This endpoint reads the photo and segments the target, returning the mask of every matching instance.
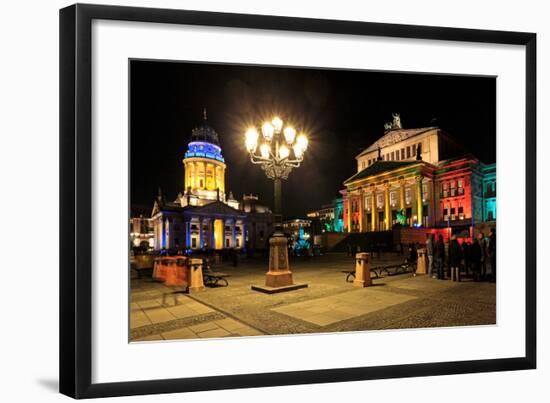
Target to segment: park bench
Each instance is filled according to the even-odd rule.
[[[405,263],[390,265],[372,267],[370,270],[371,278],[373,273],[375,278],[382,278],[384,273],[389,276],[400,274],[404,274],[410,271],[414,271],[414,266],[407,262],[403,262]],[[355,278],[355,270],[343,270],[342,273],[346,274],[346,282],[352,282]]]
[[[400,274],[404,274],[414,270],[414,266],[407,262],[403,262],[405,263],[384,266],[380,270],[380,275],[384,272],[389,276]]]
[[[342,273],[346,274],[346,282],[353,282],[355,278],[355,270],[342,270]],[[370,271],[371,273],[371,278],[373,273],[374,275],[374,277],[377,278],[381,278],[381,277],[378,270],[380,268],[375,267],[373,269],[372,267]]]
[[[226,273],[213,271],[212,270],[209,263],[206,261],[204,261],[203,266],[203,279],[205,286],[215,287],[219,285],[220,281],[221,282],[226,284],[222,286],[228,286],[228,282],[227,277],[230,277],[231,275]]]

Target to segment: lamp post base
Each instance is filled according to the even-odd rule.
[[[294,284],[292,272],[290,270],[288,258],[287,239],[281,230],[278,227],[269,241],[270,245],[269,271],[266,273],[265,286],[252,286],[252,290],[269,293],[273,293],[293,290],[307,287],[307,284]]]
[[[268,294],[274,294],[283,292],[292,291],[308,287],[308,284],[302,283],[304,284],[294,284],[286,286],[275,287],[263,286],[258,286],[252,285],[251,288],[252,290],[257,291]]]
[[[269,287],[279,287],[288,286],[293,284],[293,279],[291,271],[268,271],[266,274],[265,285]]]

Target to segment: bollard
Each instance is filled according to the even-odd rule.
[[[354,286],[357,287],[367,287],[372,285],[372,281],[370,275],[370,271],[371,257],[370,253],[356,253],[356,264]]]
[[[417,259],[417,268],[415,274],[427,274],[427,252],[425,248],[419,248],[417,251],[418,256]]]
[[[190,271],[189,292],[201,291],[205,288],[203,278],[202,266],[203,262],[202,259],[192,258],[190,262]]]

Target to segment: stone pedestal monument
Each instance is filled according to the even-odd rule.
[[[288,256],[288,242],[286,237],[279,228],[277,229],[269,241],[270,247],[269,268],[265,280],[265,286],[257,286],[253,285],[251,289],[258,291],[271,294],[286,291],[294,290],[307,287],[307,284],[294,284],[292,273],[290,270]]]
[[[418,256],[417,261],[417,267],[415,273],[416,274],[427,274],[427,260],[426,249],[424,248],[419,248],[417,251]]]
[[[372,279],[371,281],[370,271],[371,257],[369,253],[356,253],[356,264],[354,286],[357,287],[367,287],[372,285]]]
[[[189,285],[189,291],[192,292],[201,291],[205,288],[203,280],[203,275],[202,266],[203,262],[202,259],[197,259],[193,258],[190,262]]]

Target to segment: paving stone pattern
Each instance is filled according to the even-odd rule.
[[[180,294],[166,298],[166,305],[162,306],[162,294],[172,292],[169,288],[148,279],[132,280],[130,311],[131,341],[145,341],[307,333],[431,327],[446,326],[487,325],[496,323],[496,288],[494,283],[466,281],[460,283],[433,279],[427,276],[406,274],[373,279],[374,286],[360,289],[345,281],[345,274],[340,271],[353,269],[354,259],[340,254],[331,254],[320,257],[291,260],[295,283],[308,283],[308,288],[277,294],[270,295],[251,290],[250,286],[264,284],[267,260],[253,260],[241,262],[238,267],[222,265],[220,270],[231,274],[228,287],[207,288],[203,291],[187,295]],[[400,262],[402,258],[397,255],[374,259],[374,265]]]

